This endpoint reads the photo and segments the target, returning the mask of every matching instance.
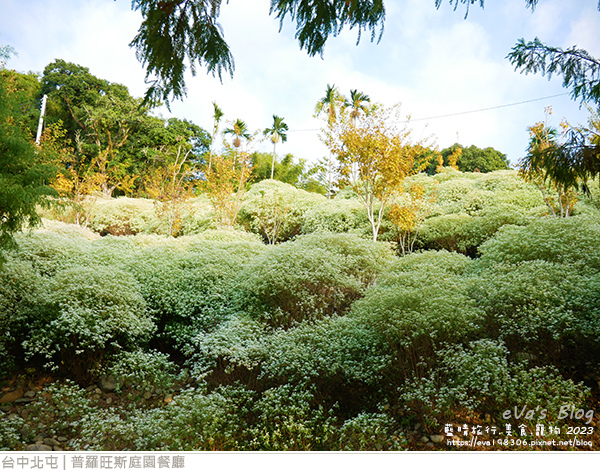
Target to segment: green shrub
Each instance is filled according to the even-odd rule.
[[[302,233],[306,234],[315,232],[326,231],[334,233],[353,233],[360,235],[365,233],[369,234],[371,230],[364,205],[357,198],[343,199],[335,198],[324,202],[308,210],[304,215],[302,226]]]
[[[537,220],[526,226],[521,227],[509,225],[500,228],[497,234],[478,248],[481,255],[480,266],[485,267],[504,262],[517,263],[523,261],[542,260],[560,263],[575,263],[585,268],[596,271],[600,270],[600,226],[597,220],[585,217],[575,216],[564,219],[549,217]]]
[[[489,268],[477,278],[472,280],[469,290],[470,295],[486,313],[484,323],[487,336],[491,338],[499,338],[504,341],[512,352],[525,351],[535,355],[537,362],[560,364],[564,349],[571,341],[581,346],[589,346],[596,342],[600,325],[600,275],[582,275],[578,267],[540,260],[519,263],[518,265],[500,264]],[[593,356],[593,349],[588,349],[590,360]]]
[[[161,343],[181,350],[193,336],[202,331],[212,331],[231,314],[230,299],[231,284],[238,272],[265,248],[263,244],[252,241],[209,241],[196,237],[184,237],[165,245],[145,248],[132,263],[130,267],[140,285],[141,292],[158,328],[155,339]],[[221,240],[228,240],[221,235]]]
[[[339,431],[339,450],[346,451],[392,451],[407,450],[408,444],[406,438],[399,429],[397,424],[388,415],[381,413],[368,413],[364,412],[353,418],[346,420]]]
[[[472,216],[464,212],[448,214],[429,218],[425,221],[421,230],[418,242],[423,246],[429,248],[434,248],[457,252],[474,256],[479,246],[494,235],[500,228],[506,225],[524,225],[530,223],[533,219],[512,206],[491,206],[480,210]]]
[[[542,210],[547,211],[547,208],[541,195],[540,191],[535,188],[527,188],[527,189],[508,191],[498,191],[493,193],[490,198],[490,205],[499,206],[502,208],[510,208],[513,210],[519,210],[524,214],[530,213],[535,210]]]
[[[90,241],[96,240],[100,238],[98,234],[86,227],[70,223],[66,223],[55,220],[42,219],[43,225],[35,229],[35,233],[51,233],[64,236],[68,238],[75,238],[82,237]]]
[[[14,416],[0,418],[0,452],[20,450],[22,437],[21,430],[23,429],[24,419],[17,415],[12,415]]]
[[[426,247],[429,247],[462,253],[466,253],[469,249],[473,247],[476,241],[471,239],[469,230],[471,223],[473,217],[465,213],[452,213],[429,218],[425,221],[421,230],[419,238],[420,244]]]
[[[201,233],[206,230],[211,229],[214,225],[214,211],[213,206],[208,198],[204,195],[199,195],[199,196],[188,201],[187,200],[182,214],[180,223],[181,227],[180,231],[182,235],[191,235]]]
[[[67,235],[48,232],[36,232],[38,231],[19,235],[16,239],[18,244],[18,250],[11,255],[25,261],[30,262],[33,268],[41,274],[45,276],[52,276],[63,268],[71,266],[80,262],[82,258],[86,255],[90,245],[89,241],[78,234]]]
[[[396,383],[415,374],[423,374],[433,358],[434,352],[443,344],[449,342],[463,342],[474,338],[478,333],[481,313],[466,293],[468,282],[464,276],[457,275],[446,269],[426,269],[405,272],[401,263],[398,270],[396,267],[379,279],[377,285],[369,289],[364,298],[354,303],[350,316],[368,327],[380,338],[377,342],[390,357],[390,368],[385,372],[387,381]]]
[[[447,181],[457,178],[465,178],[469,174],[462,173],[458,170],[451,167],[443,167],[440,172],[436,173],[432,178],[437,181],[441,183]]]
[[[105,353],[123,348],[130,349],[148,341],[155,328],[146,311],[146,305],[140,293],[139,286],[130,274],[120,270],[98,266],[67,268],[56,274],[52,281],[47,294],[47,309],[44,317],[32,319],[30,336],[23,344],[27,357],[42,356],[53,369],[64,368],[73,372],[78,379],[86,378],[89,371],[100,364]]]
[[[455,178],[441,182],[438,187],[438,200],[440,204],[448,204],[462,202],[474,192],[475,192],[474,183],[473,181],[465,178]]]
[[[331,446],[330,442],[335,435],[334,419],[325,409],[319,406],[310,406],[314,399],[314,391],[288,384],[266,390],[255,404],[253,411],[258,415],[256,422],[249,430],[250,440],[248,447],[252,450],[277,451],[313,451],[326,450]]]
[[[454,252],[429,250],[431,251],[410,254],[395,261],[390,271],[392,272],[435,271],[440,271],[458,275],[463,275],[469,270],[472,263],[471,259],[461,254]]]
[[[157,219],[154,201],[148,199],[120,197],[115,199],[96,199],[91,206],[88,224],[92,230],[102,235],[132,235],[148,231],[148,227],[152,226],[156,227],[159,223]]]
[[[285,330],[269,330],[264,324],[246,317],[234,317],[213,333],[199,335],[195,338],[194,351],[190,360],[193,376],[198,380],[205,379],[229,384],[239,382],[255,389],[262,389],[284,383],[294,385],[311,384],[319,396],[327,396],[329,402],[336,402],[347,412],[356,412],[375,407],[383,397],[385,378],[383,372],[389,369],[390,357],[379,336],[365,324],[347,317],[329,317]]]
[[[486,339],[472,342],[466,348],[460,345],[449,346],[437,352],[439,360],[438,366],[432,370],[428,376],[408,381],[401,388],[400,397],[413,412],[430,425],[436,425],[456,417],[457,413],[470,410],[501,417],[503,411],[517,406],[519,410],[525,405],[528,409],[539,410],[544,409],[551,410],[548,421],[557,416],[560,406],[564,403],[582,405],[588,391],[582,384],[576,385],[570,380],[563,379],[556,369],[551,367],[539,368],[528,368],[522,363],[511,364],[508,360],[508,349],[500,342]],[[523,419],[518,424],[525,424]]]
[[[42,433],[50,435],[60,435],[70,438],[74,437],[79,431],[82,423],[95,420],[99,412],[97,404],[92,402],[90,393],[68,378],[63,381],[56,381],[44,387],[42,391],[36,395],[36,400],[29,405],[29,416],[35,416],[34,436]]]
[[[29,262],[10,259],[0,269],[0,377],[11,371],[18,361],[23,360],[22,342],[28,337],[30,330],[30,324],[37,318],[43,318],[46,305],[44,299],[47,288],[47,279],[43,277],[34,270]]]
[[[184,235],[199,233],[212,227],[214,218],[214,212],[210,203],[206,197],[202,195],[175,203],[165,203],[149,199],[121,197],[112,199],[105,199],[97,198],[87,202],[89,214],[87,223],[92,230],[101,235],[133,235],[145,233]]]
[[[256,244],[262,243],[262,239],[258,235],[239,230],[215,229],[207,230],[190,238],[191,241],[198,241],[196,242],[207,241],[228,243],[241,242],[252,242]]]
[[[213,332],[200,332],[190,340],[186,352],[190,359],[191,370],[192,376],[199,380],[205,379],[208,375],[216,370],[229,377],[231,381],[240,380],[240,368],[243,374],[257,370],[267,358],[269,353],[267,346],[269,339],[264,325],[259,322],[240,315],[231,319],[221,325]]]
[[[134,238],[138,237],[123,237],[108,235],[95,240],[89,244],[86,251],[81,257],[73,259],[73,265],[87,265],[91,266],[100,265],[108,267],[112,267],[126,270],[128,265],[139,256],[141,252],[141,248]]]
[[[505,192],[509,193],[516,192],[518,193],[522,191],[532,193],[539,193],[539,191],[534,184],[526,182],[515,170],[500,170],[480,175],[479,176],[474,184],[477,188],[488,191],[499,192]]]
[[[371,285],[393,255],[389,246],[364,240],[352,235],[320,233],[300,237],[294,241],[274,247],[254,259],[238,276],[234,290],[238,309],[274,327],[289,327],[300,322],[334,314],[343,315],[354,301],[362,296],[367,286]]]
[[[239,222],[249,231],[259,234],[270,243],[285,241],[300,233],[304,214],[311,208],[323,202],[325,198],[321,195],[300,190],[290,185],[274,180],[264,180],[254,185],[247,192],[239,213]]]
[[[118,381],[118,390],[123,386],[132,388],[143,391],[153,391],[158,390],[164,392],[171,389],[175,384],[178,378],[177,365],[170,361],[168,355],[155,351],[146,352],[140,349],[132,351],[123,351],[118,353],[115,357],[111,359],[110,363],[105,370],[106,374],[113,377]]]
[[[52,421],[47,433],[59,433],[71,438],[68,444],[72,450],[109,451],[188,451],[233,450],[243,446],[243,435],[244,411],[253,394],[240,388],[223,387],[209,394],[204,390],[186,389],[165,406],[154,408],[104,408],[94,403],[84,390],[67,381],[66,385],[55,383],[43,391],[44,401],[36,401],[33,411],[43,421]]]
[[[305,383],[312,382],[325,389],[340,391],[344,387],[344,393],[352,393],[347,384],[353,384],[360,390],[359,382],[372,386],[378,386],[382,378],[382,373],[388,365],[390,359],[386,351],[382,346],[382,339],[377,333],[362,322],[347,316],[327,318],[288,330],[279,330],[262,340],[263,357],[260,370],[262,380],[287,380],[296,383]],[[347,401],[354,398],[364,404],[365,396],[355,397],[346,396]]]

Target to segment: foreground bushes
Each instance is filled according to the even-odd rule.
[[[56,432],[68,438],[69,447],[76,450],[137,451],[160,450],[164,451],[257,450],[283,451],[354,450],[405,450],[407,444],[406,439],[393,419],[382,413],[362,413],[353,418],[341,421],[322,408],[310,408],[314,393],[309,390],[287,385],[271,388],[261,395],[239,386],[222,387],[211,392],[201,388],[190,388],[183,391],[167,405],[153,408],[140,408],[127,411],[118,407],[106,409],[96,397],[71,382],[51,384],[44,392],[44,399],[31,406],[38,419],[34,430],[21,418],[0,421],[0,450],[12,450],[19,445],[18,435],[23,434],[28,437],[35,432]]]
[[[565,380],[557,369],[550,367],[529,367],[523,362],[508,362],[509,351],[502,343],[486,339],[472,342],[465,347],[461,345],[449,346],[438,351],[438,365],[426,377],[416,378],[404,384],[401,388],[401,398],[406,401],[408,408],[417,414],[423,416],[434,426],[454,419],[452,410],[465,409],[496,416],[501,415],[503,411],[524,404],[531,409],[541,409],[552,410],[553,415],[543,422],[555,424],[556,412],[565,402],[578,408],[584,405],[590,391],[581,384],[576,384],[571,380]],[[515,426],[526,424],[524,419],[520,421],[513,418],[511,424]],[[529,424],[537,424],[540,420],[534,419]]]

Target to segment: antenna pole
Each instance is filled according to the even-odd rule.
[[[45,94],[44,94],[42,99],[41,108],[40,118],[39,119],[37,132],[36,139],[36,144],[39,145],[40,143],[41,135],[43,126],[43,122],[46,106],[47,99],[47,95]]]

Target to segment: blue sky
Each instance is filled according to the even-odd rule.
[[[600,17],[596,0],[541,0],[533,13],[525,7],[525,0],[487,0],[485,10],[473,5],[466,20],[464,5],[459,5],[456,11],[445,1],[438,11],[433,0],[387,0],[385,29],[380,42],[371,44],[369,34],[364,34],[358,47],[356,31],[346,31],[327,43],[323,57],[310,57],[300,49],[294,37],[293,25],[285,23],[280,33],[278,20],[268,14],[270,0],[231,0],[222,7],[221,24],[235,59],[236,68],[233,79],[225,76],[222,83],[200,69],[195,77],[187,76],[187,99],[172,103],[170,114],[165,108],[156,111],[166,117],[175,116],[188,119],[210,130],[212,126],[212,101],[216,101],[225,113],[224,120],[244,119],[251,130],[261,130],[270,125],[273,113],[283,117],[290,127],[288,143],[278,145],[278,153],[292,153],[297,157],[315,161],[328,153],[318,137],[322,121],[313,117],[315,104],[324,94],[327,84],[336,84],[345,95],[355,88],[388,105],[402,103],[403,114],[411,115],[415,138],[432,136],[440,149],[457,142],[466,146],[495,147],[515,162],[524,154],[528,140],[527,127],[544,118],[544,107],[553,106],[552,124],[558,125],[563,118],[574,124],[586,122],[587,111],[567,96],[539,99],[566,93],[558,77],[549,81],[544,77],[517,73],[505,58],[519,37],[530,41],[537,36],[545,43],[562,47],[579,46],[600,57]],[[144,71],[128,44],[136,34],[141,18],[131,7],[130,0],[0,0],[0,45],[11,45],[19,54],[7,64],[13,70],[41,72],[56,57],[88,67],[96,76],[127,85],[134,96],[142,96],[145,91]],[[269,151],[272,146],[257,139],[251,149]],[[488,108],[496,109],[464,114],[458,114]]]

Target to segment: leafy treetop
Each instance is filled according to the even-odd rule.
[[[170,98],[181,99],[186,95],[184,76],[187,61],[194,75],[197,65],[206,66],[207,70],[221,79],[224,72],[233,75],[234,60],[218,20],[223,0],[132,0],[132,8],[141,12],[144,20],[130,45],[136,49],[137,57],[147,69],[147,79],[150,85],[145,98],[146,103],[157,103],[162,100],[168,103]],[[363,31],[370,30],[372,42],[379,31],[378,40],[382,37],[386,11],[383,0],[271,0],[269,13],[280,21],[280,30],[288,16],[296,25],[296,37],[300,46],[311,56],[323,53],[325,44],[329,37],[338,35],[345,27],[358,29],[358,44]],[[558,73],[563,75],[565,86],[573,86],[573,97],[600,102],[599,63],[584,50],[573,48],[565,51],[547,46],[537,39],[526,44],[522,39],[508,56],[512,63],[523,71],[546,74]],[[456,10],[461,4],[466,6],[466,17],[472,4],[477,4],[483,9],[485,0],[447,0]],[[526,7],[535,10],[539,0],[525,0]],[[435,0],[436,9],[441,6],[443,0]]]

